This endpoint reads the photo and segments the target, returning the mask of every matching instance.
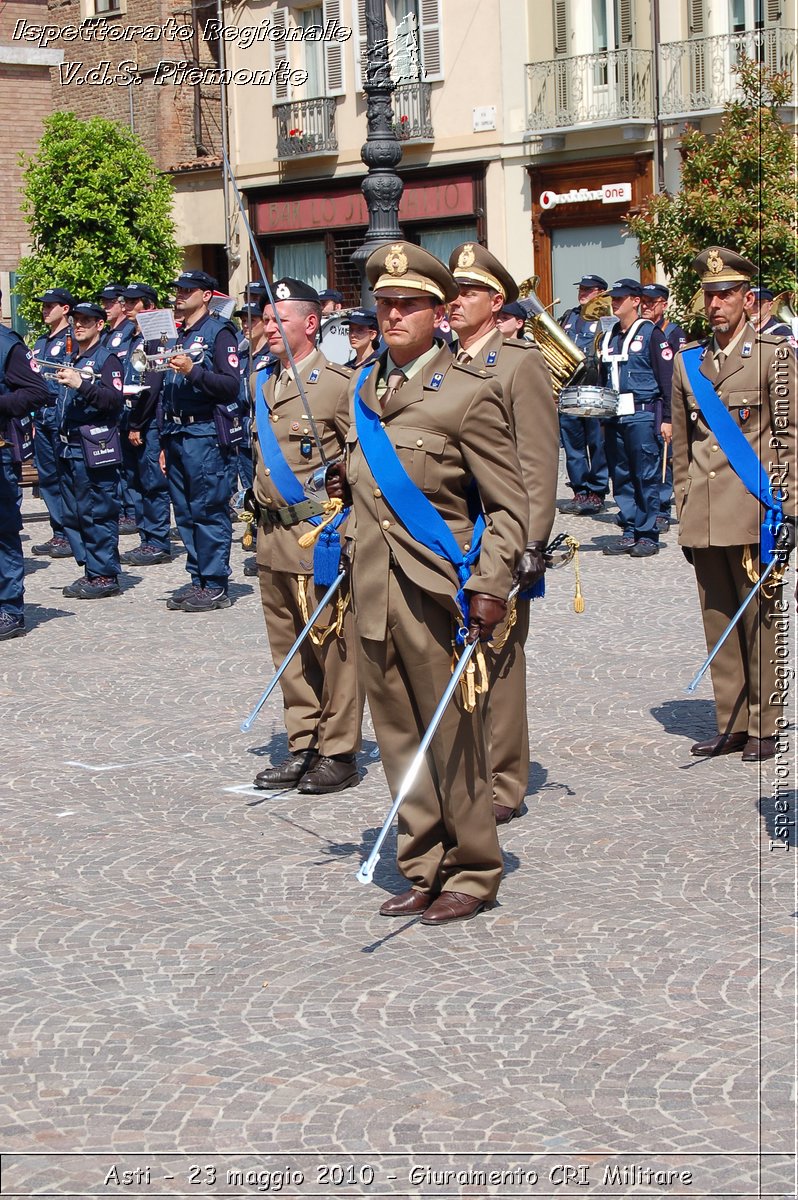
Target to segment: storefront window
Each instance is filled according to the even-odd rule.
[[[322,290],[327,287],[326,274],[326,259],[324,241],[320,240],[297,242],[276,245],[274,250],[273,265],[273,274],[275,279],[286,277],[301,280],[318,290]]]

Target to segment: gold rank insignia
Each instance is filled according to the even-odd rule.
[[[460,269],[465,269],[473,265],[475,261],[475,255],[473,243],[465,243],[462,248],[458,258],[457,265]]]
[[[404,275],[408,269],[408,259],[400,244],[395,244],[391,246],[385,259],[385,268],[390,276]]]
[[[708,271],[712,274],[719,274],[723,269],[724,265],[721,256],[716,249],[712,249],[708,254],[706,263]]]

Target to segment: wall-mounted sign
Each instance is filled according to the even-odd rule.
[[[473,109],[473,132],[488,131],[492,131],[496,129],[496,106],[487,106]]]
[[[550,190],[542,191],[539,202],[542,210],[549,210],[560,204],[569,204],[599,201],[604,204],[629,202],[632,198],[632,184],[627,182],[601,185],[598,189],[578,188],[573,188],[567,192],[559,193]]]

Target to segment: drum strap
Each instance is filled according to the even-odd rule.
[[[760,501],[765,511],[760,533],[760,559],[763,566],[768,565],[773,556],[776,533],[783,520],[781,492],[774,494],[767,474],[754,449],[734,420],[709,379],[699,371],[704,352],[700,346],[682,352],[681,357],[687,379],[696,401],[721,450],[748,491]]]
[[[620,392],[620,364],[628,362],[630,351],[630,345],[641,326],[649,322],[645,319],[640,317],[630,326],[625,335],[618,353],[611,353],[609,348],[611,339],[614,335],[613,329],[604,334],[601,345],[600,359],[610,366],[611,385],[616,392]]]

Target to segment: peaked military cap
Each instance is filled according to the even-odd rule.
[[[443,263],[433,255],[419,246],[406,241],[384,245],[373,252],[366,263],[366,276],[371,289],[378,298],[402,298],[409,292],[422,293],[430,296],[440,303],[448,302],[456,298],[459,290],[457,282]]]
[[[517,299],[518,295],[517,285],[508,271],[486,248],[476,242],[466,242],[454,248],[449,259],[449,268],[459,284],[487,287],[500,293],[506,302],[511,302]]]
[[[320,304],[320,297],[318,291],[308,284],[302,281],[288,277],[284,277],[272,284],[272,294],[274,302],[291,301],[302,301],[308,303]],[[266,304],[270,303],[267,298]]]
[[[758,272],[754,263],[735,252],[722,247],[712,246],[703,251],[692,261],[691,266],[699,275],[702,288],[711,291],[722,291],[742,283],[749,283]]]
[[[73,314],[75,318],[82,316],[97,320],[105,320],[106,314],[104,309],[99,303],[88,301],[82,301],[74,305]]]
[[[628,277],[624,277],[614,282],[609,289],[605,293],[612,298],[620,298],[628,296],[633,296],[640,297],[642,294],[642,286],[640,282]]]
[[[132,300],[148,300],[155,304],[157,303],[157,292],[151,286],[141,283],[131,283],[122,289],[121,294],[122,298]]]
[[[208,291],[215,292],[218,286],[218,281],[212,276],[207,273],[200,270],[191,270],[182,272],[178,278],[170,283],[172,287],[188,290],[202,289],[204,291]]]
[[[65,289],[59,288],[54,288],[46,290],[41,296],[36,298],[36,302],[44,304],[56,304],[72,308],[74,307],[76,301],[72,293]]]
[[[665,286],[661,284],[648,284],[643,286],[642,291],[643,298],[655,300],[658,299],[667,300],[669,297],[669,289]]]

